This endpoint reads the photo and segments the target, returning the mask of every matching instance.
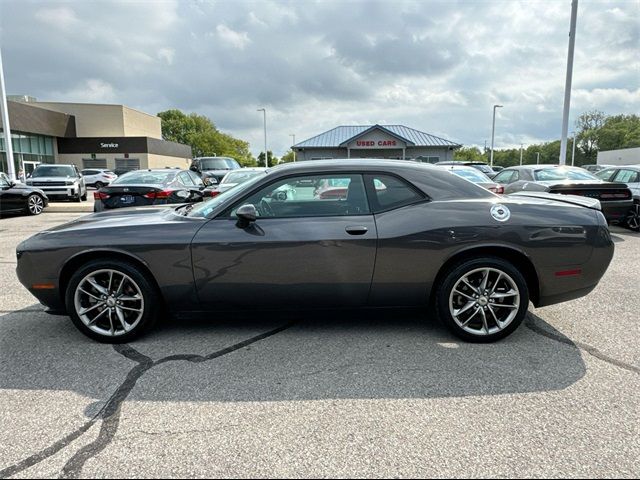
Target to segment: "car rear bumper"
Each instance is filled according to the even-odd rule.
[[[633,200],[629,199],[631,200],[625,201],[601,201],[601,205],[602,211],[606,218],[609,223],[613,222],[615,223],[623,221],[628,214],[630,209],[633,205]]]

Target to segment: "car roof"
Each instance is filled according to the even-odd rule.
[[[529,170],[542,169],[561,168],[579,169],[584,170],[580,167],[568,165],[548,164],[528,164],[526,165],[522,165],[507,167],[502,171],[509,170]]]
[[[466,166],[471,165],[485,165],[489,166],[488,164],[484,162],[474,161],[468,161],[454,160],[452,161],[444,161],[438,162],[434,165],[462,165]]]
[[[638,165],[612,165],[606,166],[603,170],[624,169],[630,169],[636,171],[640,171],[640,164]]]

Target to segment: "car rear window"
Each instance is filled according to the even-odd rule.
[[[490,183],[491,179],[481,172],[477,170],[473,169],[452,169],[451,173],[471,181],[475,183]]]
[[[599,180],[596,176],[582,169],[572,169],[559,167],[557,168],[548,168],[534,171],[534,179],[538,181],[572,180]]]
[[[233,159],[229,158],[203,158],[200,160],[201,170],[216,170],[235,169],[239,168],[239,164]]]
[[[169,170],[167,171],[158,171],[138,170],[130,172],[124,174],[111,183],[111,185],[125,185],[140,184],[144,185],[151,184],[165,184],[171,182],[175,177],[177,172]]]

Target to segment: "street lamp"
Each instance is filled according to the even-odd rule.
[[[15,169],[10,123],[6,97],[6,92],[5,88],[4,75],[2,63],[2,56],[0,50],[0,116],[2,120],[3,128],[3,132],[5,139],[4,143],[5,147],[7,164],[7,173],[10,179],[13,181],[17,180]]]
[[[267,140],[267,129],[266,114],[266,110],[265,108],[261,108],[256,111],[261,111],[263,112],[264,122],[264,143],[265,163],[265,167],[268,168],[268,161]]]
[[[490,166],[493,167],[494,149],[494,143],[495,125],[496,108],[501,108],[504,106],[500,105],[494,105],[493,108],[493,113],[492,130],[491,149],[490,162]]]
[[[520,166],[524,165],[523,164],[523,144],[521,144],[520,151]]]
[[[537,158],[537,163],[539,166],[540,160],[540,152],[536,152]]]
[[[296,162],[296,153],[294,148],[293,147],[294,145],[295,147],[295,134],[290,134],[290,135],[293,139],[293,144],[292,149],[293,155],[293,161]]]
[[[575,162],[575,151],[576,135],[576,131],[572,132],[573,141],[572,144],[572,156],[571,165],[574,166]]]

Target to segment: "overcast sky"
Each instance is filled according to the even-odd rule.
[[[571,0],[527,1],[280,1],[97,1],[39,2],[0,0],[0,36],[8,94],[28,94],[49,101],[122,103],[153,114],[172,107],[209,116],[221,130],[249,141],[255,155],[262,149],[262,114],[255,109],[267,107],[269,148],[281,156],[290,145],[293,132],[298,142],[341,124],[402,124],[468,145],[490,142],[492,104],[501,103],[496,130],[496,148],[556,139],[560,137]],[[640,1],[580,1],[570,129],[577,114],[592,108],[611,114],[640,112]]]

